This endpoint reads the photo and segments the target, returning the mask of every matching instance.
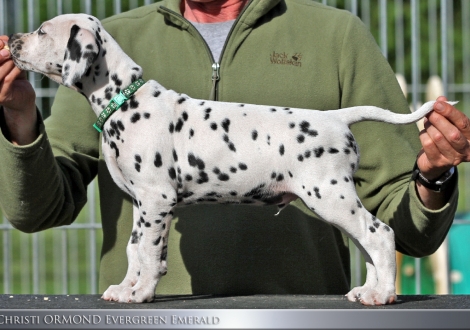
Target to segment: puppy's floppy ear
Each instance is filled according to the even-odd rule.
[[[70,35],[64,57],[64,61],[62,69],[62,80],[64,85],[68,87],[75,88],[74,84],[78,82],[83,75],[87,73],[87,72],[99,53],[100,47],[93,32],[83,28],[81,28],[76,24],[71,27]]]

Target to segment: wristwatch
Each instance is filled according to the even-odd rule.
[[[430,180],[424,177],[417,165],[417,163],[415,163],[412,174],[412,180],[420,182],[423,186],[433,191],[440,192],[446,189],[452,181],[451,180],[456,170],[455,166],[454,166],[438,178],[434,180]]]

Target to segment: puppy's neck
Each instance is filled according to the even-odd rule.
[[[82,77],[81,82],[78,86],[78,91],[87,98],[97,117],[109,103],[114,96],[118,95],[120,91],[143,76],[142,68],[135,63],[120,47],[110,35],[103,44],[100,53],[90,68],[86,75]]]

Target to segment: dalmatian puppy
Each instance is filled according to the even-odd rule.
[[[112,285],[103,294],[102,299],[123,302],[148,302],[153,300],[157,282],[167,271],[167,247],[170,224],[175,206],[207,202],[262,205],[277,204],[280,210],[296,198],[301,198],[305,205],[320,218],[346,233],[362,251],[367,264],[367,277],[364,285],[353,289],[346,295],[349,300],[361,302],[366,305],[381,305],[395,302],[395,244],[393,230],[366,210],[357,196],[352,175],[358,167],[359,151],[349,126],[354,123],[366,120],[403,124],[415,122],[432,110],[433,101],[411,114],[396,114],[370,105],[330,111],[321,111],[198,100],[166,89],[155,81],[141,82],[142,69],[125,54],[116,42],[103,28],[98,19],[84,14],[68,14],[53,18],[31,33],[13,35],[8,42],[16,67],[40,73],[84,95],[101,122],[103,155],[112,176],[117,185],[134,199],[132,232],[127,247],[128,271],[120,285]],[[116,101],[113,97],[133,83],[141,86],[126,100]],[[102,116],[112,102],[123,104],[107,119]],[[145,136],[146,144],[140,143]]]

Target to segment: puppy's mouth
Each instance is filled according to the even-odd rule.
[[[33,67],[27,62],[21,59],[14,54],[12,53],[10,53],[11,58],[15,65],[17,67],[22,70],[27,71],[34,71]]]

